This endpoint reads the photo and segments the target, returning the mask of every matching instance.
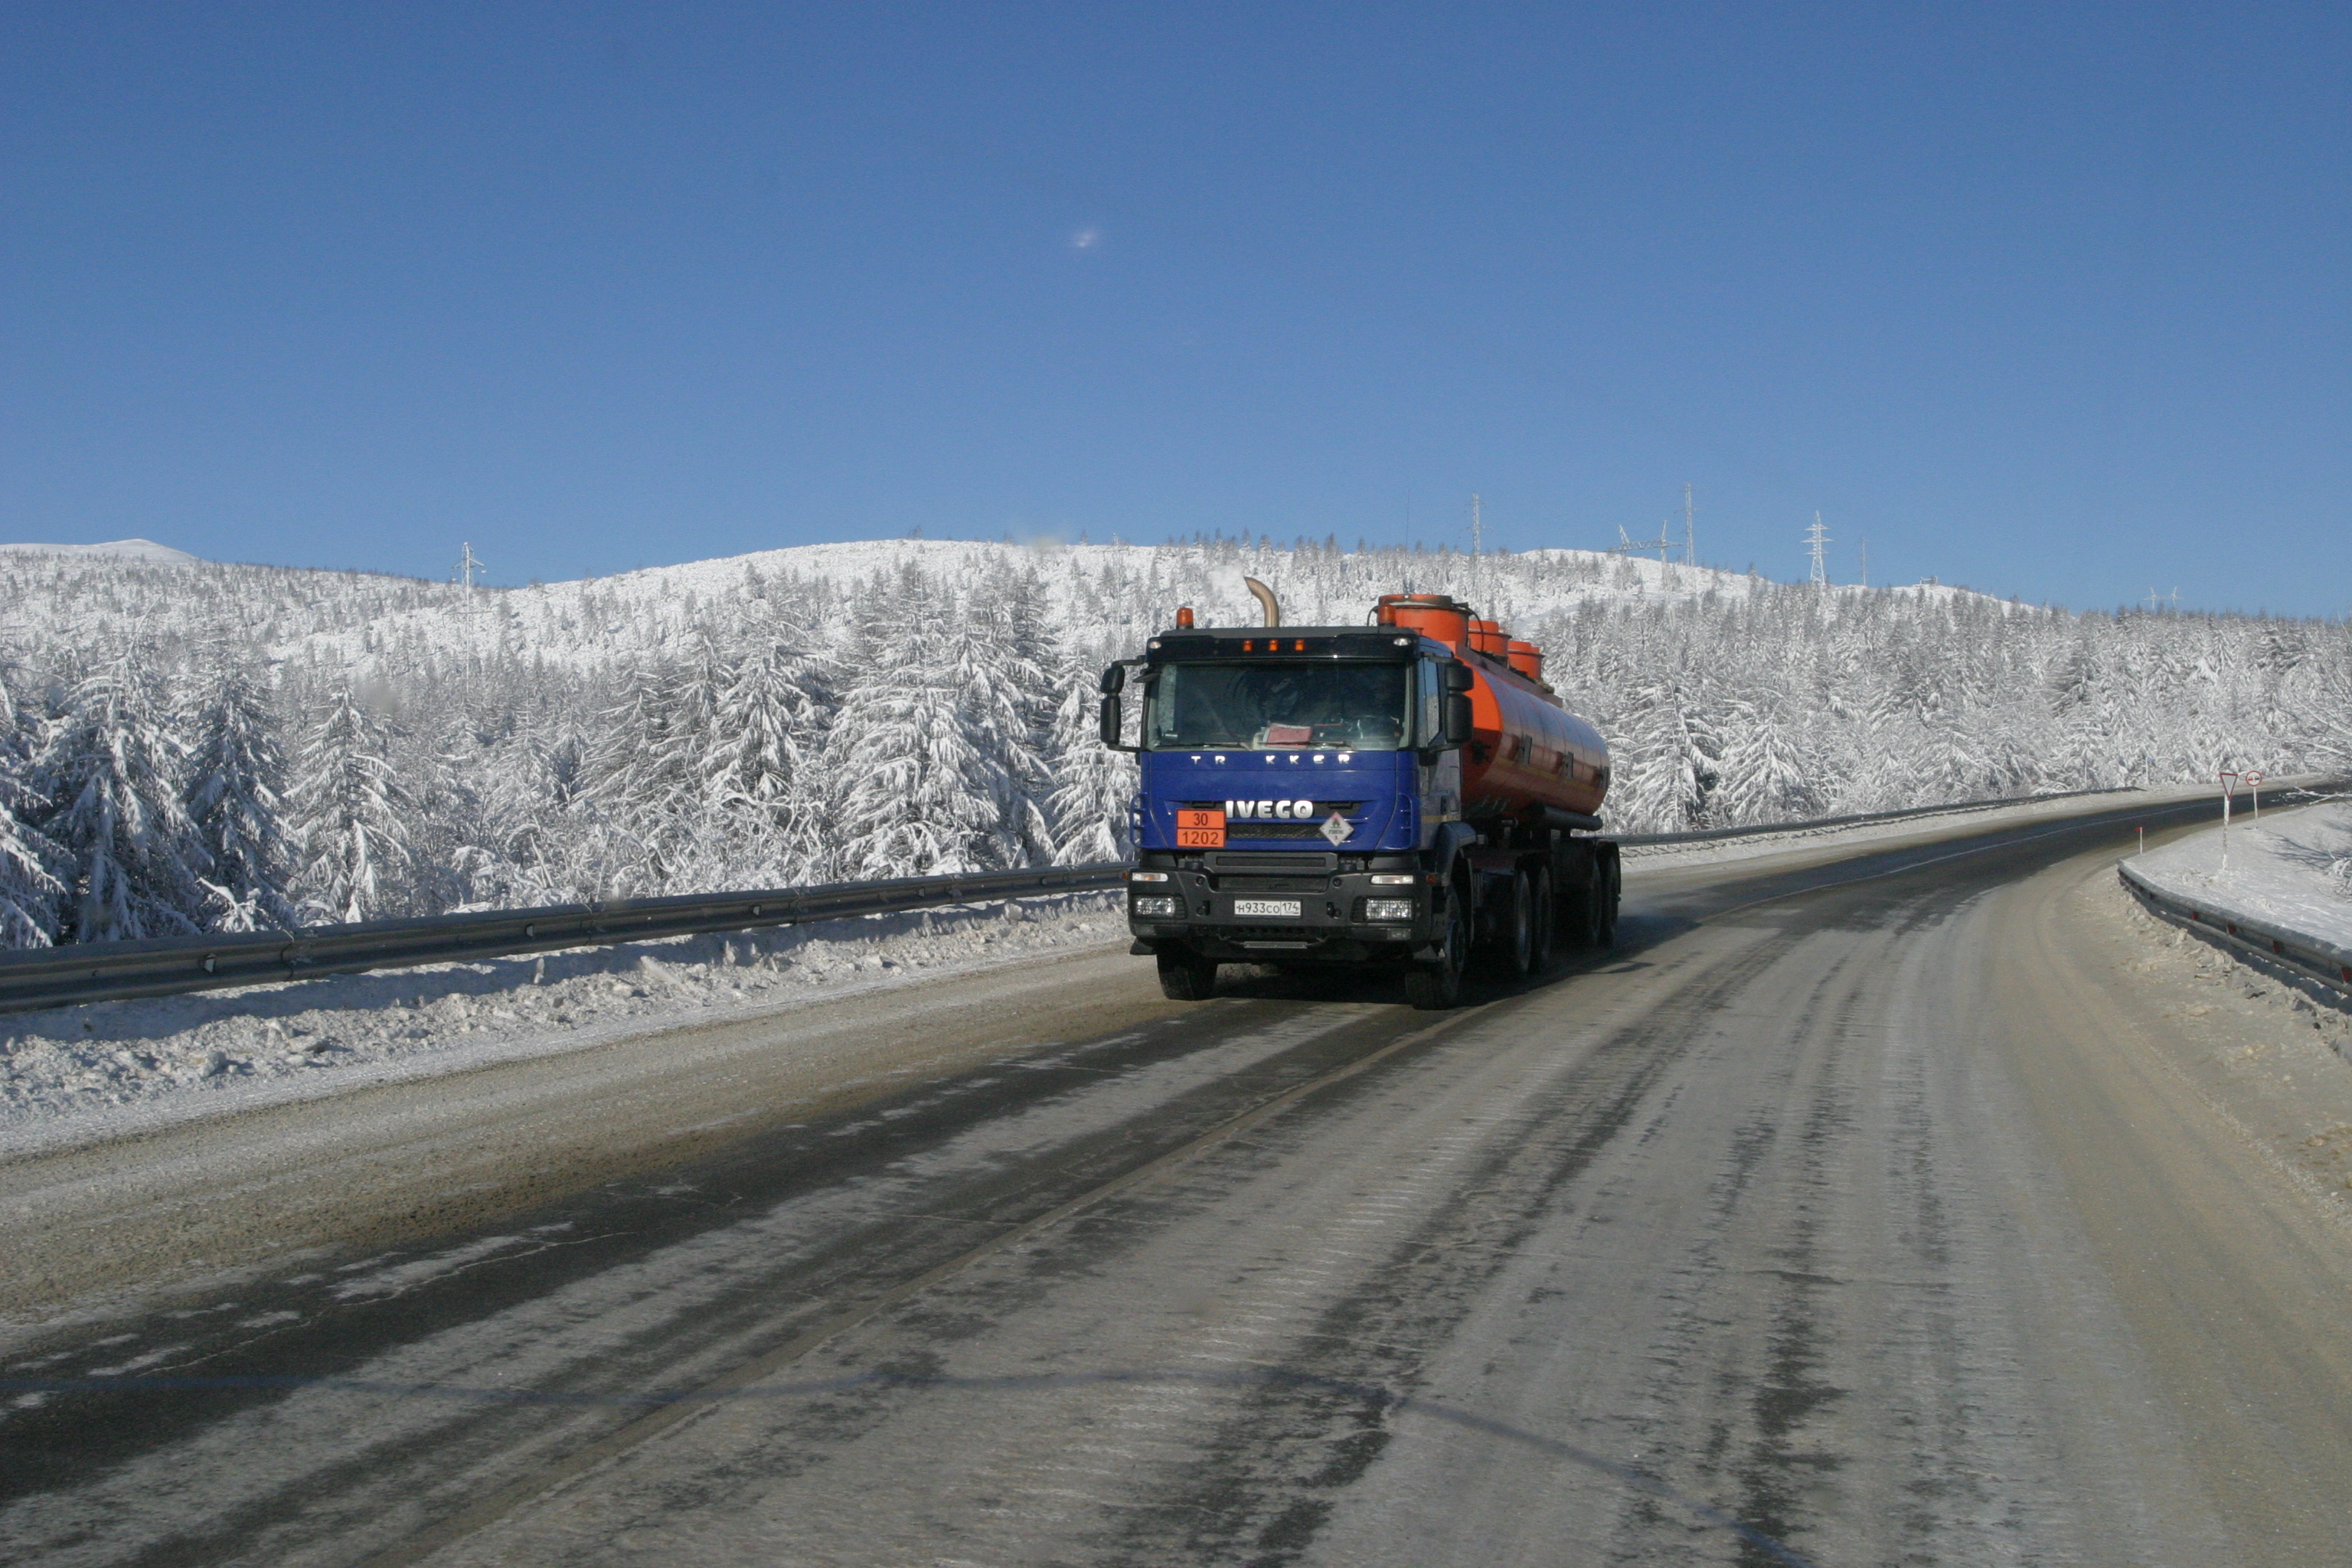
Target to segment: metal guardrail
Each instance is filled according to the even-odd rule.
[[[2279,966],[2346,995],[2352,996],[2352,950],[2320,937],[2252,918],[2206,900],[2190,898],[2158,885],[2124,862],[2116,867],[2122,882],[2151,913],[2188,929],[2216,944],[2243,952],[2268,964]]]
[[[658,938],[793,924],[817,920],[922,910],[1120,886],[1127,868],[1122,862],[835,884],[800,889],[628,900],[310,928],[293,934],[260,933],[67,945],[0,953],[0,1013],[107,1000],[122,1000],[364,971],[473,960]]]
[[[80,944],[0,952],[0,1013],[161,995],[383,969],[472,961],[564,949],[1003,900],[1042,894],[1104,890],[1122,885],[1126,862],[1103,863],[824,885],[807,888],[628,900],[309,928],[292,934],[261,933]],[[2128,791],[2094,790],[1957,803],[1886,812],[1674,834],[1624,836],[1615,841],[1633,847],[1827,828]]]
[[[1831,828],[2106,795],[2144,794],[2137,785],[2007,797],[1994,797],[1887,811],[1670,833],[1613,836],[1616,843],[1627,847],[1708,841]]]

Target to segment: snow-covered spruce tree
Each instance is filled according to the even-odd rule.
[[[325,921],[357,922],[385,912],[385,904],[411,865],[409,795],[394,773],[391,727],[362,702],[348,679],[331,689],[301,750],[293,793],[301,867],[291,886],[305,909]]]
[[[792,839],[806,833],[807,792],[802,776],[804,757],[822,747],[827,683],[821,660],[809,651],[809,640],[797,626],[771,613],[754,625],[746,650],[724,670],[710,716],[709,732],[695,771],[701,805],[717,811],[752,816]]]
[[[1761,690],[1733,702],[1727,711],[1716,812],[1726,826],[1801,819],[1818,813],[1815,776],[1774,695]]]
[[[850,879],[886,878],[950,870],[994,869],[1022,863],[1026,847],[1020,827],[1027,797],[1013,757],[1025,729],[1003,676],[1002,656],[986,626],[961,613],[952,594],[910,565],[890,585],[886,612],[869,615],[858,627],[847,687],[829,740],[826,773],[837,784],[832,817],[838,845],[837,875]]]
[[[1055,785],[1049,799],[1061,864],[1078,864],[1129,858],[1132,853],[1129,808],[1140,779],[1134,757],[1102,745],[1099,731],[1099,698],[1093,672],[1073,663],[1063,668],[1061,700],[1047,747]]]
[[[613,699],[602,707],[584,764],[586,791],[624,819],[650,815],[671,792],[668,781],[660,775],[659,759],[670,755],[671,718],[667,668],[651,656],[633,661],[617,673]]]
[[[1057,841],[1049,803],[1056,785],[1047,763],[1056,715],[1059,647],[1046,615],[1045,588],[1034,567],[1017,572],[1001,565],[969,596],[959,626],[967,637],[961,651],[966,689],[974,695],[967,705],[975,743],[993,753],[1009,783],[1001,832],[1008,845],[1008,864],[1052,864],[1057,858]]]
[[[44,815],[47,801],[30,784],[37,733],[28,725],[16,700],[9,670],[0,666],[0,946],[19,948],[52,945],[58,933],[58,900],[66,887],[56,870],[65,860],[61,849],[32,825]]]
[[[189,749],[140,650],[134,647],[100,665],[75,684],[60,718],[49,727],[34,768],[33,788],[49,803],[37,827],[58,850],[66,885],[58,935],[72,942],[120,941],[197,932],[208,915],[208,899],[200,879],[209,861],[181,800],[182,777]]]
[[[216,931],[291,930],[299,921],[285,891],[294,867],[294,847],[284,822],[286,764],[274,710],[263,688],[248,670],[231,663],[219,672],[197,715],[194,749],[187,770],[182,802],[211,865],[203,882],[210,903],[207,925]]]
[[[467,892],[461,907],[487,909],[583,902],[604,898],[635,896],[653,890],[644,842],[620,824],[604,801],[578,789],[578,745],[567,741],[501,771],[485,791],[478,831],[452,858],[456,868],[465,879]]]
[[[1713,723],[1687,683],[1680,676],[1649,679],[1636,688],[1628,716],[1629,731],[1622,737],[1615,763],[1621,781],[1610,802],[1625,826],[1637,832],[1672,832],[1710,826],[1712,798],[1718,778]]]

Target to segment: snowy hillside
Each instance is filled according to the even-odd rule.
[[[135,538],[93,544],[0,543],[0,552],[148,562],[162,564],[196,564],[201,558],[147,540]]]
[[[2352,756],[2352,640],[2343,624],[2176,615],[2081,615],[2003,602],[1948,586],[1828,588],[1570,550],[1490,555],[1217,539],[1166,545],[1024,546],[908,540],[800,547],[530,588],[475,590],[389,576],[211,563],[180,556],[0,552],[9,668],[0,726],[0,927],[14,942],[356,918],[498,904],[1121,856],[1131,764],[1095,740],[1093,674],[1192,605],[1208,624],[1253,623],[1244,574],[1274,584],[1293,624],[1359,623],[1381,592],[1454,592],[1547,647],[1549,679],[1612,740],[1618,769],[1609,816],[1627,831],[1709,826],[2032,792],[2198,779],[2232,763],[2286,773]]]
[[[910,539],[801,546],[508,591],[452,592],[442,600],[275,647],[277,657],[304,658],[319,654],[364,664],[379,650],[392,651],[394,666],[410,661],[402,649],[464,649],[479,658],[522,647],[548,659],[592,668],[667,646],[699,624],[711,608],[767,593],[818,592],[833,603],[912,564],[947,582],[968,581],[1014,557],[1037,576],[1059,626],[1082,627],[1108,653],[1165,626],[1177,603],[1194,605],[1204,625],[1255,624],[1260,612],[1240,580],[1254,574],[1274,586],[1293,625],[1359,624],[1381,592],[1452,591],[1471,598],[1510,626],[1522,626],[1595,601],[1666,605],[1705,598],[1734,602],[1774,584],[1721,570],[1568,549],[1470,559],[1457,554],[1390,551],[1338,556],[1299,548],[1060,544],[1028,546]],[[1930,584],[1881,592],[1924,601],[1981,600],[1965,589]],[[1131,602],[1141,616],[1105,625],[1101,610]],[[1840,585],[1832,596],[1870,592]]]

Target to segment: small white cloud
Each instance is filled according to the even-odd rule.
[[[1103,237],[1098,228],[1089,226],[1075,232],[1070,240],[1072,248],[1082,251],[1094,250],[1102,247]]]

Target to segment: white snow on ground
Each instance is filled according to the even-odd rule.
[[[717,934],[0,1016],[0,1155],[85,1142],[165,1121],[588,1047],[649,1030],[757,1015],[885,986],[1129,940],[1118,892],[1063,895],[1000,905],[824,921],[751,932]]]
[[[2225,865],[2221,830],[2218,826],[2133,858],[2129,863],[2153,883],[2183,897],[2204,900],[2252,919],[2352,948],[2352,804],[2341,796],[2284,811],[2265,810],[2258,826],[2245,811],[2243,796],[2229,830]]]

